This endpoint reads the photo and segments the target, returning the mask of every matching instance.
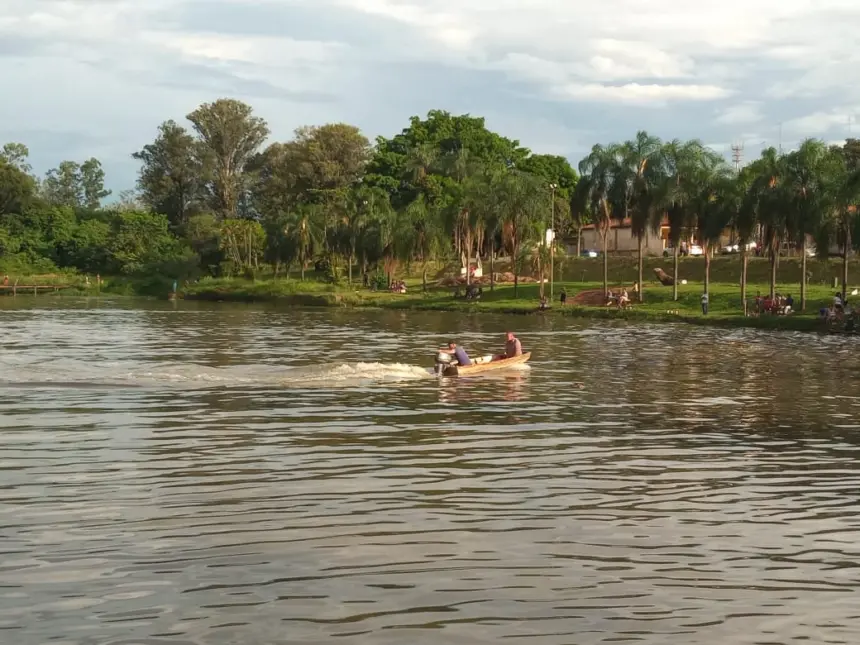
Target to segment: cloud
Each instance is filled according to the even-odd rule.
[[[35,166],[43,172],[65,158],[96,155],[104,159],[111,187],[118,191],[134,182],[134,166],[128,155],[150,140],[162,119],[181,119],[201,102],[227,95],[246,100],[269,121],[275,138],[287,138],[298,125],[336,120],[356,123],[371,136],[398,132],[412,116],[436,108],[487,115],[488,124],[537,151],[567,154],[575,162],[594,142],[629,138],[641,128],[665,138],[699,138],[706,141],[734,141],[750,137],[776,145],[781,122],[786,146],[809,135],[834,140],[847,135],[849,115],[860,115],[859,49],[854,46],[860,3],[846,0],[724,0],[719,3],[692,3],[681,0],[610,0],[588,4],[541,0],[116,0],[4,0],[0,24],[0,80],[5,94],[0,106],[0,141],[28,138]]]
[[[584,85],[572,84],[558,88],[559,93],[566,98],[604,102],[617,101],[638,104],[654,104],[660,106],[665,105],[671,101],[708,101],[726,97],[731,93],[726,89],[710,85],[698,85],[652,84],[644,85],[635,83],[621,85],[589,84]]]
[[[720,111],[715,121],[720,124],[729,125],[746,125],[759,122],[762,118],[762,106],[760,101],[746,101],[735,105],[731,105]]]
[[[810,137],[818,137],[823,136],[835,129],[845,128],[846,130],[852,126],[857,127],[857,119],[855,115],[860,114],[860,105],[852,105],[826,111],[818,111],[787,121],[782,125],[786,134]]]

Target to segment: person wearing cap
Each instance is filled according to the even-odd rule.
[[[451,351],[456,359],[460,366],[467,366],[472,364],[472,362],[465,350],[461,347],[457,345],[454,341],[450,341],[448,345],[449,351]]]

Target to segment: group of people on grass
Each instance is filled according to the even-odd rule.
[[[614,306],[620,309],[624,309],[630,306],[630,298],[626,289],[622,289],[619,293],[615,293],[611,290],[608,289],[606,307]]]
[[[759,291],[755,297],[752,314],[755,316],[766,315],[787,315],[793,312],[794,300],[791,294],[783,295],[777,292],[773,298],[768,295],[763,297]]]
[[[844,294],[837,291],[830,306],[819,309],[819,317],[827,322],[842,321],[849,317],[854,318],[858,313],[850,307]]]

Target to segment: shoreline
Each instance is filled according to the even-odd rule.
[[[498,314],[527,316],[531,315],[540,316],[633,322],[682,323],[699,326],[736,329],[746,328],[776,331],[809,332],[827,332],[817,317],[807,314],[756,317],[737,314],[711,313],[707,316],[684,313],[662,313],[634,308],[622,311],[616,309],[568,305],[564,307],[557,305],[544,311],[523,299],[522,304],[515,304],[457,300],[449,303],[426,300],[420,295],[404,295],[387,297],[365,297],[336,293],[322,294],[302,293],[277,295],[273,294],[257,294],[233,290],[202,289],[179,295],[179,300],[232,303],[275,303],[289,306],[329,308],[358,308],[400,311],[430,311],[472,314]]]
[[[187,284],[175,295],[168,289],[153,289],[150,284],[123,280],[97,291],[82,287],[36,296],[24,294],[9,298],[48,299],[67,298],[145,298],[165,301],[180,300],[207,302],[276,304],[291,307],[330,308],[360,308],[399,311],[428,311],[476,314],[530,315],[637,323],[682,323],[695,326],[730,329],[752,329],[797,332],[841,333],[826,327],[815,313],[796,313],[786,316],[745,316],[740,312],[738,287],[730,284],[712,284],[712,306],[708,316],[702,316],[697,307],[700,285],[685,286],[676,301],[668,299],[668,294],[657,287],[649,287],[644,304],[634,303],[630,309],[623,310],[572,303],[576,293],[595,289],[595,283],[556,283],[556,299],[562,286],[570,293],[567,306],[562,307],[557,301],[547,311],[538,311],[538,285],[524,283],[519,286],[520,298],[514,298],[512,285],[497,285],[495,292],[485,290],[483,299],[475,301],[453,298],[450,288],[433,287],[425,293],[420,290],[420,284],[411,284],[408,294],[395,294],[385,291],[370,291],[316,281],[223,279]],[[820,298],[810,300],[807,310],[818,312]],[[748,293],[755,293],[756,285],[750,285]]]

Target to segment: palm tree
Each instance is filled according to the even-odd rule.
[[[741,263],[740,294],[744,314],[747,313],[747,299],[748,251],[750,244],[754,239],[757,226],[756,211],[756,206],[751,189],[754,176],[753,172],[748,165],[735,177],[731,188],[725,196],[729,213],[729,225],[733,230],[737,238]]]
[[[324,217],[317,205],[313,204],[300,204],[288,213],[288,222],[286,226],[286,231],[296,245],[297,251],[297,257],[301,266],[301,279],[303,282],[308,264],[322,243],[325,233],[325,226]]]
[[[697,228],[698,207],[702,205],[702,187],[710,184],[714,171],[719,165],[721,158],[697,140],[685,142],[674,140],[664,145],[662,153],[664,172],[663,184],[656,189],[658,203],[665,209],[669,225],[669,239],[673,247],[673,300],[678,299],[680,241],[692,230]]]
[[[431,144],[425,143],[410,149],[407,154],[405,168],[412,182],[422,189],[425,189],[427,184],[427,177],[436,163],[439,155],[436,147]]]
[[[438,163],[444,174],[445,188],[444,195],[445,207],[441,209],[446,215],[448,226],[453,235],[455,249],[460,257],[462,265],[465,270],[467,284],[471,283],[470,265],[473,257],[480,263],[479,251],[483,243],[484,230],[482,214],[474,209],[483,202],[473,199],[474,193],[479,193],[485,180],[482,176],[484,168],[468,149],[460,148],[439,159]]]
[[[648,135],[646,131],[639,131],[634,140],[625,142],[618,150],[619,158],[618,171],[614,179],[616,186],[615,191],[623,190],[623,215],[630,218],[632,233],[637,237],[638,255],[638,300],[642,303],[644,294],[643,273],[643,255],[644,237],[648,231],[655,232],[659,230],[661,210],[657,202],[659,187],[664,180],[663,167],[662,143],[659,138]]]
[[[541,180],[527,173],[511,170],[497,177],[494,186],[501,223],[503,242],[510,254],[514,276],[514,295],[518,296],[519,275],[522,269],[525,244],[539,239],[545,222],[546,188]]]
[[[348,242],[348,281],[351,286],[353,282],[353,267],[357,258],[357,249],[358,243],[372,218],[379,203],[388,201],[388,195],[382,190],[359,184],[347,193],[341,223]]]
[[[844,147],[835,147],[831,149],[833,156],[833,164],[828,181],[828,191],[831,196],[830,206],[822,222],[816,238],[820,255],[834,243],[840,247],[842,260],[841,281],[842,294],[846,294],[848,287],[848,260],[850,251],[853,245],[854,233],[860,224],[860,166],[846,152]]]
[[[701,190],[697,205],[696,230],[698,238],[702,247],[705,263],[704,292],[709,293],[710,275],[710,264],[714,248],[718,245],[723,231],[731,224],[735,207],[733,198],[736,187],[735,178],[731,176],[729,169],[724,163],[719,163],[701,177]]]
[[[762,245],[769,255],[771,263],[770,288],[770,298],[775,297],[776,277],[780,248],[786,232],[785,206],[781,191],[781,184],[784,179],[784,158],[778,155],[777,150],[771,147],[762,151],[760,158],[751,164],[751,170],[754,174],[750,191],[755,202],[757,219],[761,228]]]
[[[807,238],[819,229],[822,223],[821,216],[823,212],[830,210],[830,201],[834,201],[836,197],[829,189],[828,181],[832,181],[837,159],[822,141],[808,139],[795,151],[789,154],[784,160],[784,179],[781,187],[788,231],[801,252],[801,281],[800,290],[801,298],[800,307],[803,312],[806,307],[807,259]]]
[[[419,260],[422,264],[422,290],[426,292],[427,288],[427,272],[429,262],[444,254],[446,239],[439,215],[434,209],[432,205],[428,205],[423,195],[417,198],[406,207],[397,223],[395,239],[395,244],[399,249],[397,255],[408,261],[414,258]]]
[[[590,211],[595,225],[601,236],[603,255],[603,283],[604,295],[608,294],[608,258],[607,237],[612,225],[614,180],[618,170],[618,147],[613,145],[603,146],[597,143],[579,165],[580,179],[574,192],[575,212]]]

